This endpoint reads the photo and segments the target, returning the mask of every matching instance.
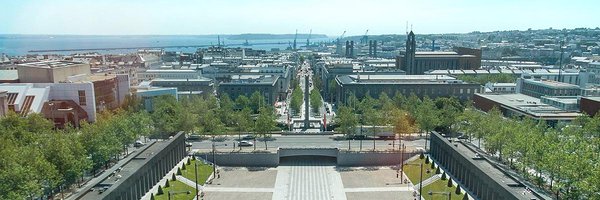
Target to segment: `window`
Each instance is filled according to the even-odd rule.
[[[79,90],[78,93],[79,99],[79,103],[81,106],[85,106],[87,105],[86,101],[86,97],[85,90]]]

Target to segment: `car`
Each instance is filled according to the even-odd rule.
[[[253,143],[248,141],[243,140],[243,141],[238,142],[238,146],[253,146]]]
[[[246,135],[241,138],[244,140],[253,140],[257,138],[253,135]]]
[[[470,138],[466,135],[462,135],[456,138],[460,139],[466,139]]]
[[[187,138],[188,141],[193,141],[200,140],[203,138],[199,135],[189,135]]]
[[[186,147],[192,147],[192,143],[188,142],[186,142]]]
[[[133,146],[136,147],[140,147],[144,146],[144,143],[138,140],[138,141],[135,142]]]

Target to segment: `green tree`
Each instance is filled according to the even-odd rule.
[[[237,108],[241,110],[242,109],[249,107],[250,107],[250,102],[249,98],[244,95],[239,95],[236,99],[235,101],[236,105]]]
[[[180,122],[180,117],[183,112],[183,108],[181,106],[173,96],[169,96],[165,95],[165,96],[156,97],[154,100],[154,104],[153,111],[151,114],[155,128],[156,134],[159,138],[168,138],[172,134],[179,130]]]
[[[323,104],[321,96],[318,90],[314,89],[310,92],[310,105],[314,113],[319,113],[320,111],[320,109]]]
[[[348,140],[348,149],[350,150],[350,138],[354,135],[355,131],[355,129],[358,123],[358,119],[356,115],[352,112],[351,108],[343,105],[339,107],[335,120],[338,125],[340,125],[336,129],[336,131],[340,131],[339,132],[344,134]]]
[[[276,125],[276,118],[273,112],[273,110],[267,107],[262,107],[259,111],[258,117],[257,117],[255,125],[255,132],[263,137],[265,145],[265,150],[269,149],[268,148],[267,143],[267,138],[272,130],[274,130]]]
[[[258,113],[259,109],[262,107],[266,106],[266,104],[265,97],[258,91],[256,91],[251,95],[250,100],[250,107],[252,108],[253,112],[254,113]]]

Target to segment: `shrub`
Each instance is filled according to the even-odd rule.
[[[181,168],[178,168],[177,173],[177,175],[182,175]]]
[[[435,165],[432,161],[431,164],[430,168],[432,169],[435,169]]]
[[[186,165],[184,164],[183,163],[181,169],[184,170],[186,170]]]
[[[441,178],[441,180],[447,180],[446,174],[444,171]]]
[[[427,156],[427,158],[425,160],[425,164],[429,164],[430,163],[429,158],[429,156]]]
[[[188,159],[187,161],[187,165],[190,165],[191,163],[191,159]]]
[[[176,181],[176,176],[174,172],[172,175],[172,181]]]
[[[162,187],[159,185],[157,195],[161,195],[164,194]]]
[[[447,185],[448,187],[452,187],[453,186],[451,178],[448,178],[448,181]]]
[[[438,174],[442,173],[441,172],[439,166],[437,166],[436,169],[435,173]]]
[[[165,188],[166,188],[170,187],[170,183],[168,179],[167,179],[165,184]]]
[[[151,200],[155,200],[154,194],[152,192],[150,199]]]
[[[460,185],[459,187],[458,185],[455,191],[455,194],[460,195],[461,193]]]
[[[419,159],[424,159],[424,154],[421,152],[419,156]]]
[[[462,200],[469,200],[468,197],[468,195],[466,194],[464,195]]]

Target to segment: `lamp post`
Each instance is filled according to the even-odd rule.
[[[407,163],[402,165],[411,165],[420,166],[420,173],[419,190],[419,199],[423,198],[422,197],[422,186],[423,170],[423,163],[413,164],[415,163],[410,164],[412,163]]]
[[[451,192],[435,192],[429,191],[428,194],[432,196],[432,195],[436,194],[439,195],[443,195],[448,196],[448,200],[451,200]]]
[[[171,196],[173,196],[177,194],[181,194],[185,193],[187,194],[191,194],[191,191],[187,190],[189,191],[168,191],[168,200],[171,200]]]
[[[195,197],[196,195],[196,200],[199,200],[199,193],[198,182],[198,178],[197,163],[195,159],[194,158],[195,174],[195,187],[196,193]]]
[[[216,161],[215,152],[216,146],[227,146],[227,144],[224,144],[216,145],[213,139],[212,148],[212,155],[213,171],[213,178],[217,176],[216,171]]]

